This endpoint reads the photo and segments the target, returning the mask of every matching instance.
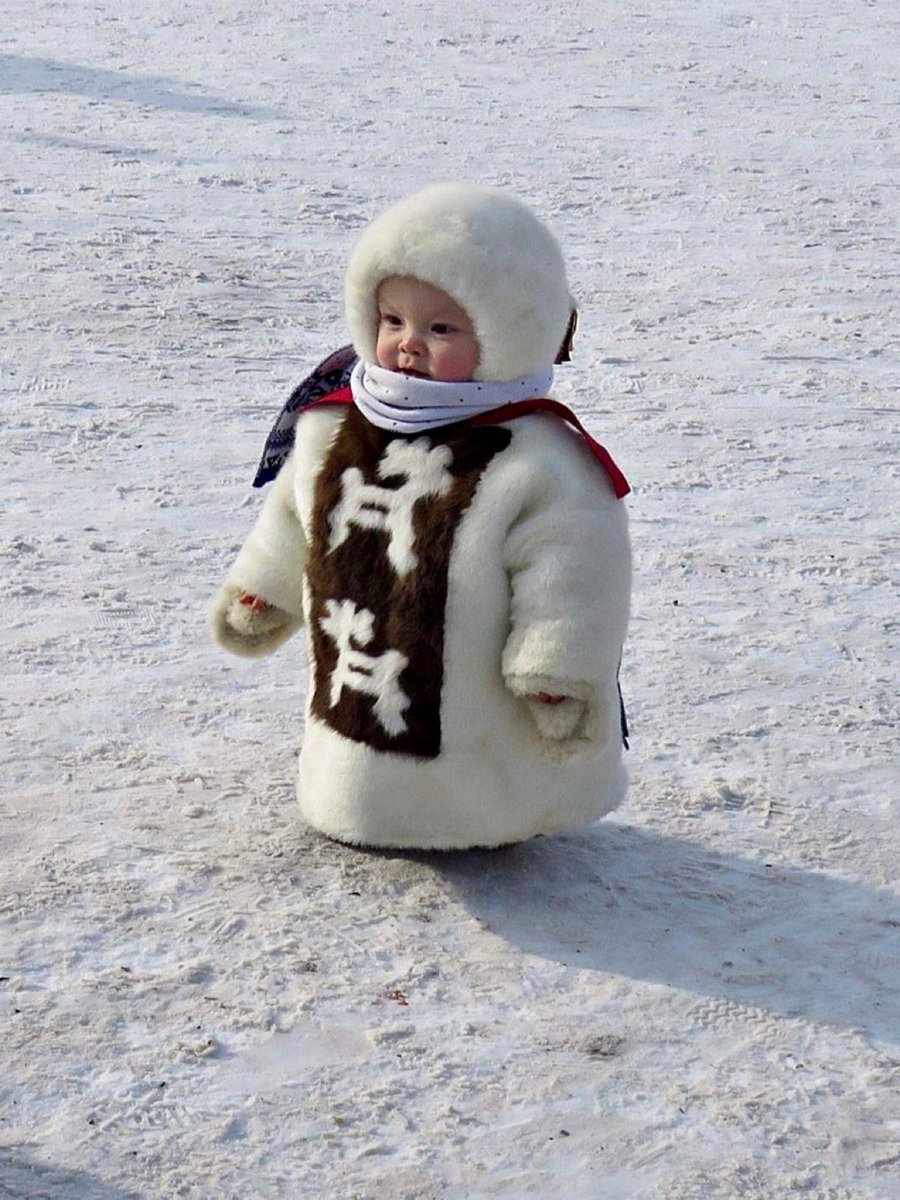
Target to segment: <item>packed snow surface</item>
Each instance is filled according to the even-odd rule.
[[[893,0],[603,0],[424,3],[383,1],[5,0],[0,31],[4,639],[0,1196],[17,1200],[467,1200],[889,1199],[900,1196],[900,910],[897,903],[897,337],[900,19]],[[561,234],[582,314],[574,364],[559,370],[557,389],[626,469],[637,566],[634,618],[622,676],[633,730],[629,803],[594,829],[494,853],[369,854],[326,842],[301,825],[292,792],[306,681],[300,639],[263,663],[228,658],[209,643],[203,610],[261,502],[249,486],[267,430],[292,385],[342,341],[341,278],[352,237],[372,215],[411,189],[442,178],[483,179],[527,199]]]

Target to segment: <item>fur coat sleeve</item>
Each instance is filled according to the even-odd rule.
[[[295,466],[293,459],[288,458],[278,475],[255,524],[229,571],[224,584],[214,597],[210,612],[210,626],[215,640],[228,651],[247,657],[257,657],[273,652],[301,627],[303,616],[302,583],[307,551],[306,538],[297,508],[294,484]],[[241,605],[240,598],[245,592],[260,599],[266,607],[262,613]]]
[[[573,750],[586,743],[601,744],[622,738],[617,673],[628,621],[631,584],[631,559],[625,507],[613,495],[608,482],[569,431],[554,423],[539,442],[533,442],[528,486],[522,507],[506,538],[503,557],[510,584],[510,631],[501,657],[505,685],[516,695],[527,696],[540,692],[565,695],[583,703],[574,728],[554,730],[554,723],[572,723],[573,708],[533,710],[545,736],[560,743],[571,741]],[[567,443],[565,456],[553,454],[553,442]]]
[[[295,467],[293,458],[289,458],[281,469],[252,529],[228,573],[227,582],[249,592],[297,617],[302,617],[302,582],[307,553],[306,538],[297,508],[294,485]]]

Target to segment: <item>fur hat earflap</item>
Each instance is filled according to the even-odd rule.
[[[569,292],[561,249],[554,235],[523,203],[496,190],[466,182],[433,185],[408,197],[378,216],[363,232],[351,256],[345,282],[346,319],[357,354],[374,363],[378,325],[377,288],[389,276],[412,276],[442,289],[467,311],[480,343],[480,359],[474,376],[477,381],[508,381],[546,369],[553,364],[564,340],[574,305]]]

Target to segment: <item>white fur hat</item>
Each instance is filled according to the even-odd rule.
[[[366,226],[351,256],[345,282],[346,319],[355,349],[365,361],[375,362],[378,315],[376,292],[381,282],[391,276],[413,276],[444,290],[469,313],[482,351],[474,379],[504,382],[548,368],[554,362],[565,335],[573,306],[561,251],[553,234],[523,203],[495,190],[467,183],[435,184],[400,201]]]

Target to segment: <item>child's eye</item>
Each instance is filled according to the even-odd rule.
[[[387,313],[381,313],[381,319],[382,323],[394,328],[401,326],[401,321],[399,317],[393,314]]]
[[[434,323],[431,327],[432,332],[439,336],[449,334],[452,330],[452,326],[446,323]]]

